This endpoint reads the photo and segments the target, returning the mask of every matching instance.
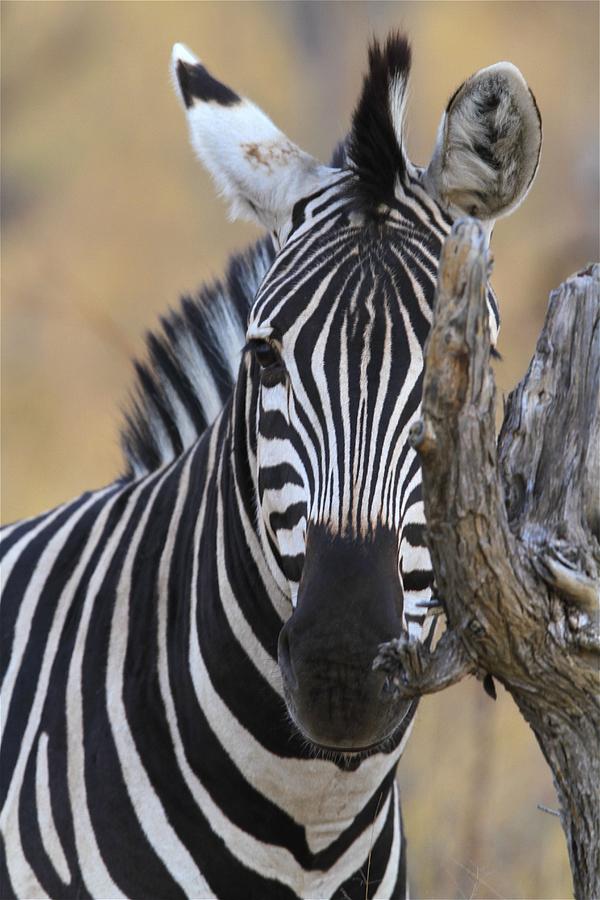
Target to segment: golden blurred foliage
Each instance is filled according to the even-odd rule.
[[[497,378],[500,391],[508,391],[523,375],[541,326],[549,290],[598,255],[598,5],[593,2],[301,2],[279,3],[247,2],[2,2],[2,521],[33,514],[115,477],[122,468],[117,438],[120,415],[132,377],[131,358],[143,352],[142,335],[179,296],[220,272],[229,253],[257,235],[250,226],[227,223],[224,208],[188,148],[185,122],[168,80],[170,46],[177,40],[188,43],[216,75],[257,102],[297,143],[324,160],[346,131],[361,82],[369,36],[400,26],[410,33],[414,54],[407,149],[415,162],[424,164],[430,156],[439,117],[452,90],[474,70],[504,58],[520,67],[536,95],[545,127],[539,177],[523,206],[494,232],[495,282],[503,321]],[[448,898],[513,897],[558,898],[570,896],[570,877],[560,820],[536,810],[536,803],[556,804],[549,774],[530,732],[503,691],[494,705],[474,681],[425,701],[400,770],[414,896]]]

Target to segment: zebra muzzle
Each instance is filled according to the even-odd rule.
[[[375,747],[394,735],[406,712],[390,702],[384,691],[385,673],[372,670],[372,663],[380,643],[401,633],[402,590],[398,573],[396,536],[386,531],[364,540],[335,537],[313,528],[309,534],[305,564],[296,609],[283,627],[278,641],[278,657],[288,712],[303,736],[318,746],[345,752],[360,752]]]

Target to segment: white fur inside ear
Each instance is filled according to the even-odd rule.
[[[301,197],[309,195],[326,183],[333,171],[301,150],[283,134],[261,110],[247,99],[241,98],[212,77],[185,45],[176,44],[173,50],[172,67],[176,88],[186,110],[192,146],[201,161],[212,176],[220,192],[230,203],[231,218],[241,217],[257,222],[272,232],[281,232],[290,218],[293,206]],[[181,62],[187,67],[182,85]]]
[[[230,202],[231,217],[241,217],[256,221],[271,230],[281,227],[295,200],[312,190],[317,167],[316,162],[285,137],[261,110],[246,100],[234,106],[227,107],[212,103],[196,103],[187,111],[192,144],[198,156],[213,177],[220,191]]]
[[[514,210],[524,198],[533,180],[538,164],[541,145],[541,122],[534,98],[519,70],[512,63],[502,62],[478,72],[464,83],[451,100],[440,124],[435,151],[425,177],[425,183],[447,208],[469,213],[482,219],[497,218]]]

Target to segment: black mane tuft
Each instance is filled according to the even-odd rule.
[[[398,102],[395,122],[391,102],[394,95],[398,101],[405,96],[411,61],[411,50],[406,37],[394,31],[388,37],[383,47],[375,38],[369,47],[369,70],[363,81],[362,92],[353,116],[352,127],[347,140],[347,155],[350,167],[357,177],[350,188],[358,210],[367,215],[377,215],[379,207],[393,198],[396,179],[404,174],[406,164],[402,143],[400,107]]]

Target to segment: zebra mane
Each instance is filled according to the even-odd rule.
[[[350,182],[348,190],[358,210],[367,216],[378,214],[380,207],[394,197],[396,181],[403,176],[406,168],[406,160],[403,147],[403,118],[411,60],[411,50],[407,38],[399,33],[392,32],[383,46],[375,39],[371,43],[368,56],[369,68],[364,78],[361,95],[353,115],[351,131],[347,139],[346,153],[349,166],[357,177]]]
[[[243,253],[232,255],[224,278],[200,289],[195,297],[183,296],[179,307],[160,319],[162,331],[147,333],[147,361],[135,363],[136,381],[121,433],[121,442],[127,466],[126,478],[140,477],[171,461],[194,443],[220,412],[236,381],[245,337],[247,317],[258,288],[275,257],[271,237],[267,235]]]

